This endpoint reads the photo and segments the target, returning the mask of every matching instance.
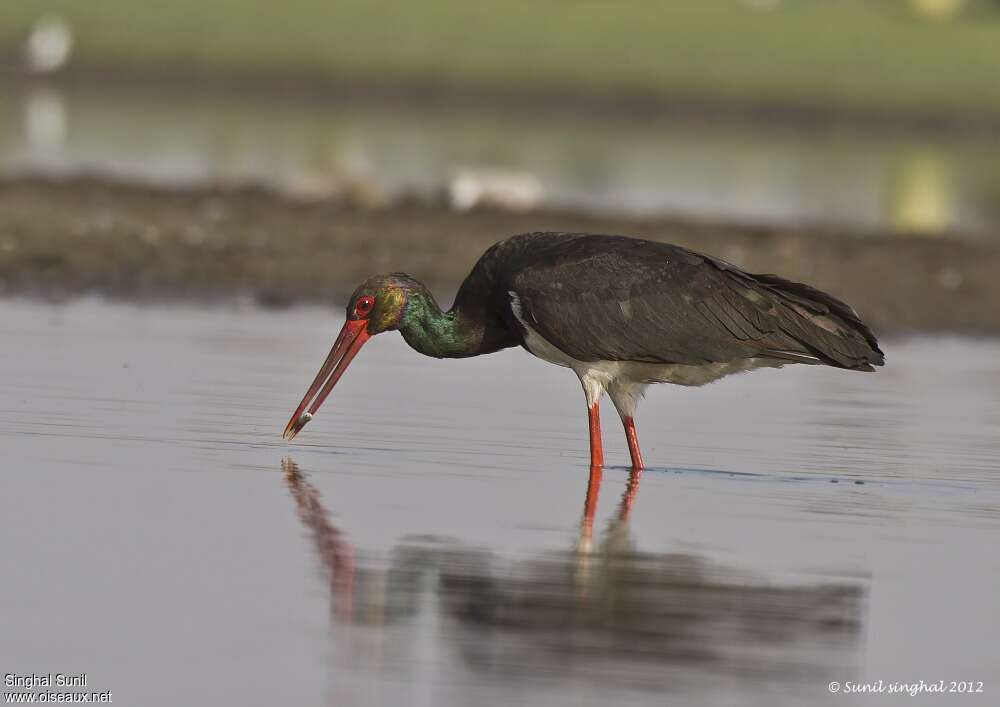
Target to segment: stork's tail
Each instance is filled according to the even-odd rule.
[[[875,366],[884,366],[885,358],[872,331],[849,305],[831,295],[807,285],[786,280],[773,275],[752,275],[755,281],[780,298],[790,311],[789,316],[780,317],[781,326],[786,335],[791,336],[813,355],[828,365],[852,370],[873,371]]]

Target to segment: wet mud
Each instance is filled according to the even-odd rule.
[[[424,281],[447,301],[485,247],[509,235],[537,229],[626,234],[673,242],[721,257],[753,272],[774,273],[821,287],[848,301],[880,331],[946,331],[977,333],[1000,332],[1000,247],[989,240],[863,232],[836,228],[777,227],[696,221],[602,217],[550,210],[515,212],[483,207],[459,212],[436,200],[405,200],[377,207],[365,206],[362,194],[331,200],[296,199],[255,188],[157,188],[90,179],[8,179],[0,182],[0,293],[58,299],[93,293],[132,300],[246,298],[267,306],[341,302],[362,279],[376,272],[405,271]]]

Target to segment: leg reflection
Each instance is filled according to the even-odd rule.
[[[593,523],[598,501],[599,493],[602,480],[602,467],[594,465],[590,466],[590,475],[588,481],[583,514],[580,527],[580,549],[586,553],[590,552],[592,545]]]
[[[593,574],[594,550],[593,528],[602,480],[602,467],[591,465],[580,528],[580,534],[576,549],[575,582],[578,596],[585,597],[590,593],[594,578]],[[635,498],[637,494],[642,470],[638,468],[632,468],[616,514],[610,520],[603,544],[605,552],[628,552],[629,542],[628,521]]]
[[[602,480],[602,467],[591,465],[580,528],[580,547],[589,552],[592,546],[593,527]],[[642,472],[641,468],[632,468],[620,502],[616,518],[612,520],[613,525],[629,519],[634,501],[637,495]]]
[[[638,491],[640,481],[642,473],[642,468],[633,467],[630,472],[626,488],[622,496],[619,508],[618,517],[620,521],[626,521],[630,515],[633,503]]]

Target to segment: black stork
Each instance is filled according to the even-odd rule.
[[[428,289],[409,275],[397,273],[372,277],[356,288],[347,307],[347,320],[321,368],[282,434],[290,441],[315,414],[364,343],[373,335],[396,329],[416,352],[439,358],[471,357],[519,345],[541,359],[573,369],[582,383],[588,406],[591,467],[604,466],[598,404],[607,391],[623,422],[633,468],[644,467],[632,415],[647,384],[663,382],[696,387],[737,372],[792,363],[816,364],[867,372],[885,362],[875,336],[849,305],[815,288],[771,275],[750,274],[722,260],[674,245],[620,236],[538,232],[513,236],[492,246],[482,255],[460,287],[451,310],[443,312]]]

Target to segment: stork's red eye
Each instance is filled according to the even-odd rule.
[[[374,298],[366,295],[361,297],[356,301],[355,308],[355,314],[360,317],[363,317],[370,313],[374,305]]]

